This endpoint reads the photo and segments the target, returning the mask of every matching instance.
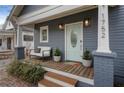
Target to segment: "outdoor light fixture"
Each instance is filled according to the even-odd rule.
[[[59,24],[59,29],[62,30],[64,29],[64,25],[63,24]]]
[[[89,16],[88,18],[84,18],[84,27],[88,27],[91,26],[91,18]]]

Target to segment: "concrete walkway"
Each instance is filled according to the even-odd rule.
[[[6,68],[6,67],[11,61],[11,59],[6,59],[4,60],[0,60],[0,70]]]

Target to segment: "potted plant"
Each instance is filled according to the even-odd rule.
[[[92,57],[92,56],[89,50],[86,49],[83,54],[83,62],[82,62],[85,67],[90,67],[92,63],[92,59],[91,61]]]
[[[61,52],[57,47],[54,51],[54,56],[53,57],[55,62],[59,62],[61,59]]]

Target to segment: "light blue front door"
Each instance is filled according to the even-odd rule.
[[[66,60],[77,61],[81,61],[82,59],[82,57],[81,57],[83,53],[83,34],[82,36],[83,32],[83,24],[80,22],[76,23],[68,24],[66,26]]]

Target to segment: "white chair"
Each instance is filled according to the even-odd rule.
[[[30,52],[30,59],[31,57],[31,56],[35,56],[43,58],[47,57],[51,57],[51,47],[39,46],[37,48],[37,49],[35,49],[31,49]],[[39,52],[36,52],[36,50],[39,49],[40,49]]]

